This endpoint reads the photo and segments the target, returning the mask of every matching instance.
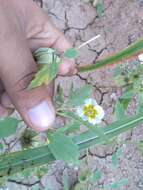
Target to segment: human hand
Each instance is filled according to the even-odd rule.
[[[12,0],[0,0],[0,21],[1,25],[0,36],[0,72],[1,86],[0,90],[1,94],[0,116],[5,116],[9,114],[15,108],[17,109],[21,116],[24,121],[32,128],[37,131],[43,131],[51,127],[54,122],[55,118],[55,113],[52,101],[53,92],[52,91],[53,86],[51,83],[48,87],[44,86],[39,87],[30,91],[26,89],[28,85],[37,70],[36,64],[32,56],[32,52],[41,47],[50,47],[62,52],[71,47],[71,45],[67,39],[64,36],[49,20],[47,14],[42,11],[36,4],[31,1],[27,0],[22,1]],[[71,75],[76,73],[75,66],[73,62],[68,60],[64,60],[62,64],[60,64],[58,74],[63,75]]]

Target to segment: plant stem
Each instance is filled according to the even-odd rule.
[[[104,66],[109,66],[115,63],[119,63],[123,61],[131,58],[137,56],[143,52],[143,38],[141,38],[141,39],[132,44],[126,48],[117,53],[106,58],[101,60],[97,60],[99,61],[95,62],[95,64],[91,64],[83,66],[77,66],[78,73],[79,72],[83,72],[92,71]]]
[[[64,107],[66,108],[60,108],[56,110],[58,114],[59,111],[74,111],[78,109],[76,108],[72,108],[66,107],[68,108]]]

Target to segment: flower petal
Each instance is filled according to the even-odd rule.
[[[88,100],[87,98],[84,102],[85,105],[92,104],[92,100],[93,101],[90,97]]]
[[[89,119],[88,117],[88,121],[89,123],[94,125],[95,123],[96,125],[95,119]]]
[[[82,118],[85,122],[86,121],[89,119],[85,116],[82,116]]]
[[[140,54],[138,57],[139,61],[143,62],[143,54]]]
[[[79,117],[83,117],[84,115],[83,111],[81,107],[78,107],[76,111],[76,113],[77,113]]]
[[[102,107],[98,105],[96,105],[95,108],[97,112],[97,114],[96,118],[101,119],[99,120],[103,119],[103,116],[104,118],[105,113]]]
[[[98,105],[96,101],[96,99],[95,101],[93,98],[92,103],[94,106]]]
[[[95,118],[97,119],[88,119],[88,122],[91,124],[95,125],[101,123],[101,119]]]
[[[99,124],[103,121],[101,120],[102,119],[96,118],[96,122],[95,120],[96,124]]]

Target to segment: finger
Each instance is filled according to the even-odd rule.
[[[55,117],[55,113],[50,97],[47,93],[47,89],[43,86],[32,90],[31,91],[27,90],[27,86],[32,78],[37,69],[34,61],[30,51],[28,48],[26,40],[23,38],[24,34],[21,31],[14,29],[17,28],[11,25],[11,35],[8,40],[1,44],[0,61],[0,74],[2,81],[9,96],[13,104],[20,114],[23,119],[27,124],[29,126],[38,131],[43,131],[49,128],[53,125]],[[8,57],[7,54],[7,49],[8,50]]]
[[[11,101],[10,97],[9,96],[6,92],[4,92],[1,97],[1,103],[3,107],[8,108],[14,109],[15,108]]]
[[[53,42],[53,43],[51,47],[58,50],[59,51],[63,53],[67,50],[67,49],[72,48],[72,44],[66,39],[63,33],[62,33],[58,30],[57,30],[55,26],[49,22],[48,25],[49,25],[48,27],[47,25],[48,31],[50,27],[51,38],[56,40],[54,41]],[[61,75],[72,75],[77,73],[75,62],[75,60],[73,59],[69,59],[63,58],[63,61],[61,65],[60,63],[59,70],[58,74]]]
[[[5,95],[4,91],[5,93],[4,87],[1,80],[0,81],[0,118],[2,118],[7,117],[13,113],[14,109],[10,107],[5,107],[2,103],[2,97],[4,93]]]
[[[1,104],[0,106],[0,118],[4,118],[7,117],[12,114],[13,110],[14,109],[10,109],[4,108]]]
[[[56,49],[60,52],[64,53],[67,49],[72,48],[72,46],[70,42],[66,39],[63,33],[62,33],[58,30],[57,29],[53,24],[48,21],[47,28],[48,31],[47,31],[51,37],[52,40],[53,38],[53,41],[51,45],[52,48]],[[77,71],[75,65],[76,67],[74,59],[67,59],[63,58],[63,62],[59,65],[59,70],[58,74],[61,75],[71,75],[76,73]],[[48,42],[48,37],[47,39],[47,44]]]
[[[36,17],[38,21],[34,23],[40,22],[41,23],[41,28],[35,24],[34,28],[33,26],[33,19],[30,19],[32,16],[29,17],[29,24],[28,22],[29,28],[29,29],[27,32],[27,38],[29,39],[30,47],[34,50],[35,50],[41,47],[50,47],[56,49],[60,52],[62,53],[66,51],[68,49],[72,47],[72,44],[65,38],[64,34],[57,29],[49,20],[49,19],[46,14],[43,13],[41,9],[35,6],[33,6],[33,12],[36,12],[35,19]],[[60,63],[59,70],[59,74],[62,75],[68,75],[75,74],[77,71],[75,65],[75,61],[73,60],[67,59],[63,59],[63,61],[61,65]],[[40,17],[40,21],[39,20]]]
[[[1,81],[0,82],[0,101],[1,99],[0,104],[0,118],[8,117],[8,116],[12,114],[14,110],[13,107],[10,106],[6,107],[2,104],[2,98],[5,93],[3,92],[5,91],[3,85]],[[8,99],[4,102],[7,103],[9,102],[9,98],[6,98]]]

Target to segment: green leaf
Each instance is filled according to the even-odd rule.
[[[0,151],[2,151],[4,147],[4,146],[1,142],[0,144]]]
[[[35,77],[31,82],[28,87],[28,89],[32,89],[40,86],[46,84],[44,85],[48,85],[56,76],[57,75],[59,62],[56,61],[56,60],[52,60],[54,61],[49,65],[45,65],[36,73]]]
[[[51,64],[53,61],[53,57],[56,56],[56,59],[59,59],[57,60],[59,63],[60,59],[56,54],[56,50],[49,48],[39,48],[39,49],[35,51],[33,55],[35,59],[38,64]]]
[[[83,126],[87,127],[90,131],[91,133],[96,134],[102,139],[102,143],[103,141],[105,142],[109,142],[108,139],[104,133],[103,129],[101,127],[95,126],[91,124],[87,121],[85,121],[81,118],[77,116],[77,115],[72,112],[65,112],[61,113],[58,113],[62,116],[65,117],[70,118],[76,122],[77,122],[82,126]]]
[[[124,108],[126,110],[131,100],[132,99],[120,99],[120,102]]]
[[[33,169],[31,168],[30,168],[23,170],[21,173],[22,177],[26,178],[30,176],[33,172]]]
[[[126,178],[124,178],[114,183],[106,185],[104,187],[105,190],[110,190],[119,189],[123,186],[128,184],[128,179]]]
[[[104,4],[103,0],[99,0],[99,1],[96,6],[96,10],[98,17],[101,17],[103,15],[104,11]]]
[[[31,189],[32,190],[39,190],[39,183],[38,185],[34,185]],[[43,189],[46,190],[50,190],[48,189]]]
[[[79,54],[77,50],[73,48],[69,48],[71,49],[67,49],[64,53],[64,57],[67,58],[76,58]]]
[[[62,178],[63,186],[63,190],[69,190],[68,177],[65,175],[64,174]]]
[[[120,148],[118,148],[116,152],[112,155],[112,166],[116,167],[118,162],[119,157],[122,155],[122,149]]]
[[[80,123],[76,121],[71,122],[73,121],[70,122],[63,127],[62,127],[56,130],[59,132],[66,133],[70,134],[69,133],[77,132],[75,131],[79,130],[80,126]]]
[[[143,141],[141,140],[138,144],[138,146],[137,144],[138,149],[142,155],[143,157]]]
[[[48,70],[49,72],[48,71],[49,78],[49,82],[51,82],[56,76],[58,72],[58,68],[60,63],[61,63],[57,58],[53,58],[53,62],[51,62],[51,63]]]
[[[115,105],[115,115],[117,120],[121,120],[120,119],[125,117],[125,116],[124,113],[125,115],[124,111],[125,113],[124,106],[119,102],[121,101],[117,101]]]
[[[82,184],[83,184],[87,183],[90,177],[91,173],[89,170],[85,170],[81,172],[78,177],[78,181]]]
[[[124,109],[127,109],[128,106],[133,97],[134,94],[132,90],[130,90],[123,93],[123,94],[119,99],[119,100],[122,105]]]
[[[41,68],[43,69],[41,69],[36,73],[35,77],[30,83],[28,87],[28,89],[32,89],[42,85],[45,84],[47,84],[49,81],[48,70],[48,66],[46,65]]]
[[[91,183],[96,184],[99,179],[101,178],[102,174],[98,169],[97,171],[96,171],[92,174],[90,179]]]
[[[136,111],[137,115],[138,114],[142,112],[143,112],[143,93],[142,92],[138,94],[138,100],[137,98],[138,102],[138,103]]]
[[[114,78],[115,77],[120,76],[122,71],[121,66],[119,66],[117,65],[113,73]]]
[[[131,89],[130,91],[127,91],[123,93],[123,95],[119,98],[122,99],[131,99],[133,97],[134,93]]]
[[[80,128],[80,123],[76,121],[75,121],[71,123],[70,123],[65,126],[65,129],[67,127],[66,133],[69,133],[67,134],[72,133],[78,131]]]
[[[85,190],[85,184],[77,183],[74,188],[74,190]]]
[[[91,131],[94,131],[92,132],[96,134],[100,137],[98,138],[102,138],[101,139],[104,143],[105,144],[109,144],[110,143],[108,138],[104,133],[104,132],[103,128],[99,126],[100,127],[97,126],[91,129]]]
[[[82,87],[78,89],[77,89],[73,92],[70,94],[69,95],[68,104],[70,104],[74,106],[78,106],[84,103],[84,100],[90,97],[92,92],[92,87],[90,85],[86,85]]]
[[[63,88],[59,85],[61,84],[58,84],[55,95],[54,100],[56,102],[57,106],[61,106],[64,102],[64,95]]]
[[[71,139],[64,135],[65,134],[60,133],[56,132],[58,133],[48,134],[48,138],[50,142],[49,145],[49,147],[52,153],[57,160],[62,160],[70,164],[72,163],[73,164],[78,164],[78,159],[79,155],[78,148]]]
[[[116,167],[117,165],[118,160],[116,154],[116,153],[112,155],[112,166]]]
[[[43,65],[40,69],[36,74],[34,78],[31,82],[28,87],[28,89],[32,89],[45,84],[46,85],[48,85],[56,76],[58,71],[58,67],[61,61],[59,57],[56,55],[56,51],[54,49],[48,48],[39,48],[39,49],[35,51],[33,55],[35,59],[38,64],[42,64]]]
[[[119,181],[118,182],[118,186],[119,188],[124,185],[127,185],[129,182],[128,178],[124,178]]]
[[[52,190],[48,187],[47,187],[43,190]],[[38,190],[39,190],[39,189],[38,188]]]
[[[4,154],[0,156],[0,177],[1,177],[13,174],[14,173],[22,171],[25,169],[29,168],[43,165],[47,163],[49,163],[54,160],[54,156],[51,153],[48,147],[49,146],[43,146],[43,147],[31,149],[24,150],[15,152],[8,154]]]
[[[115,83],[118,87],[122,87],[122,86],[126,85],[126,83],[124,77],[125,76],[119,75],[114,78]]]
[[[7,136],[11,135],[15,133],[19,123],[19,122],[20,121],[15,118],[9,118],[11,117],[8,118],[0,119],[0,138],[9,137]]]

